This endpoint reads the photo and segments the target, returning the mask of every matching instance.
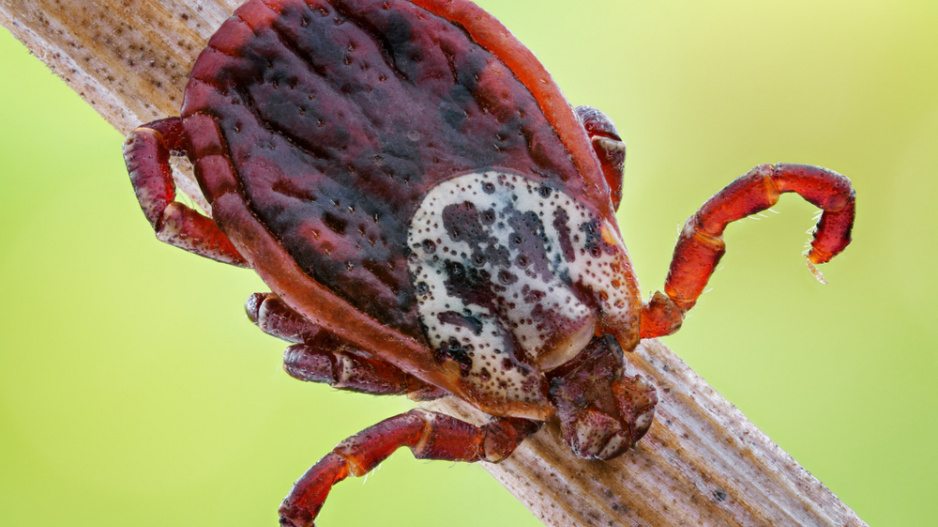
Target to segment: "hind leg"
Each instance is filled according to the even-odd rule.
[[[345,440],[306,472],[295,484],[280,506],[280,524],[284,527],[312,527],[314,520],[333,486],[350,475],[357,476],[365,475],[400,447],[409,447],[416,458],[468,462],[484,461],[497,462],[510,455],[525,438],[538,430],[541,423],[514,418],[496,418],[483,426],[474,426],[449,416],[423,410],[412,410],[376,424]]]

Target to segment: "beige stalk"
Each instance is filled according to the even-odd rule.
[[[660,342],[651,339],[628,357],[631,369],[637,369],[656,383],[660,399],[655,423],[635,450],[607,462],[584,461],[574,457],[561,439],[556,425],[552,422],[499,465],[486,465],[486,469],[549,526],[805,525],[816,526],[865,526],[855,513],[728,403]],[[0,22],[123,134],[139,124],[178,113],[188,72],[207,39],[237,6],[239,2],[214,0],[186,3],[175,0],[0,0]],[[460,415],[476,413],[455,401],[445,400],[434,405],[439,410]]]

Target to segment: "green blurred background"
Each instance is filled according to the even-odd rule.
[[[816,211],[796,197],[786,197],[768,217],[731,226],[724,263],[681,332],[663,341],[871,525],[927,525],[938,515],[935,437],[938,433],[935,214],[938,186],[934,165],[938,140],[938,3],[922,1],[765,1],[481,0],[540,57],[574,104],[592,104],[612,115],[630,146],[620,221],[646,295],[662,285],[679,224],[711,194],[755,164],[778,161],[820,164],[852,177],[860,201],[853,245],[824,270],[831,284],[822,287],[807,272],[800,256]],[[407,400],[343,393],[291,380],[280,369],[282,343],[261,334],[243,317],[242,301],[264,286],[250,273],[210,262],[156,242],[133,197],[120,157],[121,137],[8,34],[0,30],[0,395],[0,525],[274,526],[276,506],[295,478],[339,440],[410,405]],[[349,480],[336,489],[318,522],[322,525],[533,526],[540,524],[478,466],[418,461],[402,450],[366,480]]]

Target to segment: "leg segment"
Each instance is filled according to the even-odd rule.
[[[306,472],[295,484],[279,508],[281,525],[285,527],[311,527],[331,488],[350,475],[361,476],[372,470],[398,448],[405,446],[410,448],[416,458],[471,462],[481,461],[498,462],[510,455],[525,438],[538,430],[541,423],[514,418],[496,418],[483,426],[477,427],[451,417],[418,409],[391,418],[372,426],[345,440]]]
[[[621,201],[626,147],[611,119],[598,109],[588,106],[579,106],[575,110],[591,141],[595,153],[600,161],[606,182],[610,189],[613,208],[617,210]]]
[[[263,331],[268,334],[296,344],[287,348],[284,354],[284,369],[291,376],[302,381],[325,383],[335,388],[376,395],[406,395],[415,400],[430,400],[446,395],[445,391],[426,383],[383,361],[312,323],[293,310],[277,296],[271,293],[256,293],[247,300],[246,309],[249,319]]]
[[[155,230],[158,239],[175,246],[211,259],[243,267],[248,265],[243,258],[213,220],[174,200],[176,192],[169,160],[170,154],[184,154],[185,136],[181,119],[177,117],[153,122],[138,128],[130,134],[124,144],[124,157],[131,181],[144,214]]]
[[[693,307],[725,251],[722,235],[727,224],[749,215],[768,209],[776,203],[781,193],[795,192],[824,211],[814,233],[811,250],[807,254],[808,264],[815,276],[822,278],[813,265],[827,262],[842,251],[850,242],[850,235],[855,215],[855,194],[848,179],[840,174],[822,168],[804,165],[779,164],[758,166],[726,187],[707,201],[696,214],[688,219],[677,243],[663,293],[658,292],[643,308],[641,325],[641,338],[671,334],[679,327],[684,313]]]
[[[288,306],[283,300],[273,293],[255,293],[249,297],[245,305],[245,309],[249,319],[265,333],[285,341],[295,343],[300,343],[308,341],[315,337],[321,331],[320,327],[311,322]]]
[[[379,360],[329,333],[322,331],[318,337],[307,343],[296,344],[287,348],[284,354],[284,369],[290,376],[303,381],[325,383],[334,388],[376,395],[406,395],[414,400],[431,400],[446,395],[446,391],[426,383],[408,374],[386,362]]]

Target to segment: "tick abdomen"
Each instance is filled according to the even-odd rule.
[[[321,0],[247,3],[212,39],[194,67],[182,116],[205,112],[213,116],[223,134],[241,190],[253,212],[307,274],[379,322],[415,338],[422,338],[416,321],[415,304],[408,277],[404,247],[408,223],[423,195],[437,183],[456,174],[498,166],[527,174],[576,194],[583,184],[571,157],[531,92],[493,52],[478,44],[464,27],[407,1]]]

